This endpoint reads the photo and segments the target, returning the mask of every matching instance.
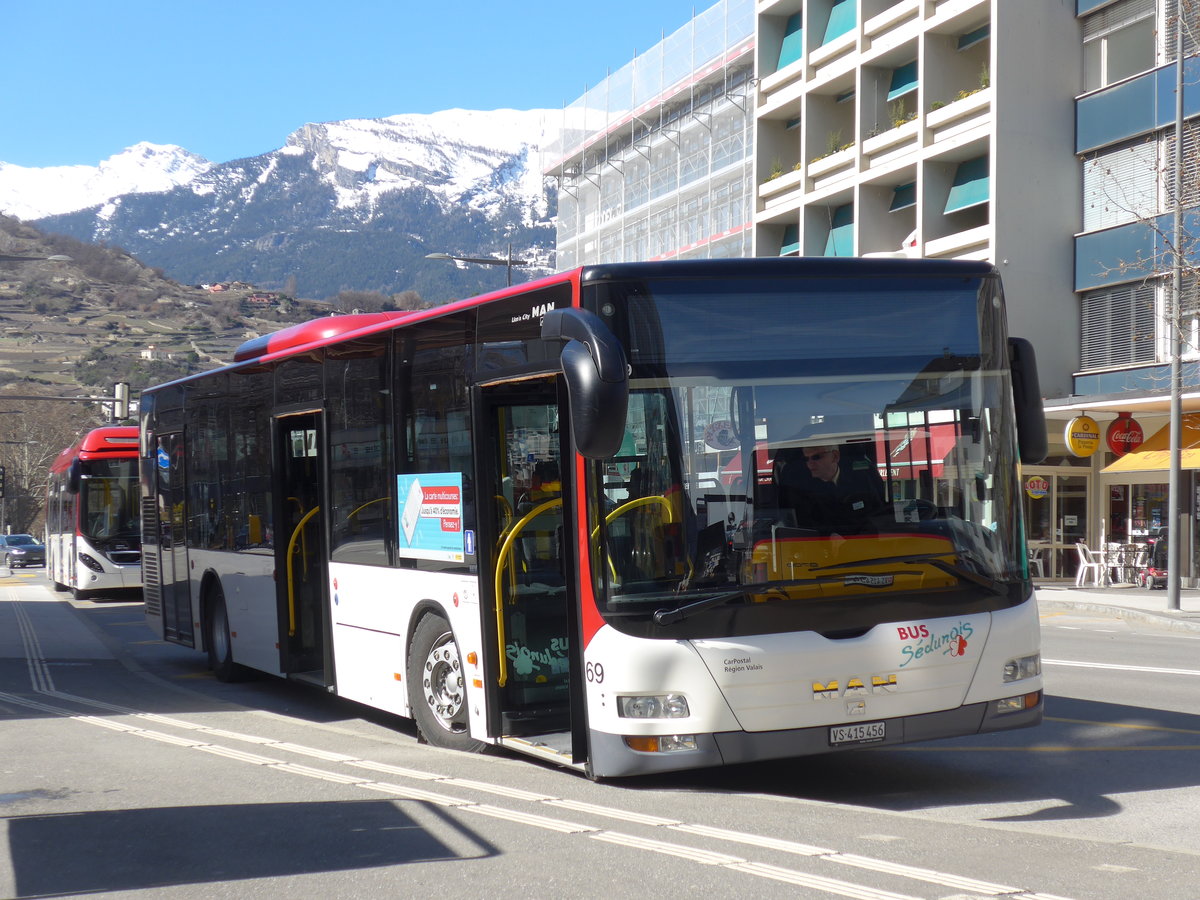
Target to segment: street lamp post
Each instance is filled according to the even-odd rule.
[[[506,267],[507,286],[512,286],[512,267],[517,266],[527,266],[532,264],[530,260],[520,259],[514,259],[512,253],[512,247],[509,243],[507,257],[503,258],[491,257],[476,257],[462,256],[441,252],[426,254],[426,259],[444,260],[484,265],[502,265]]]

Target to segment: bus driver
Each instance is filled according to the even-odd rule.
[[[795,495],[798,524],[802,527],[812,527],[824,533],[852,534],[861,532],[870,516],[878,513],[884,502],[884,492],[882,480],[868,459],[856,460],[857,464],[844,465],[841,450],[834,445],[806,446],[801,452],[810,477]]]

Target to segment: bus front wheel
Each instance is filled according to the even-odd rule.
[[[416,724],[421,734],[429,744],[444,748],[480,753],[486,745],[470,737],[465,689],[465,678],[457,645],[448,622],[438,614],[427,614],[418,622],[410,645],[407,665],[409,701]]]

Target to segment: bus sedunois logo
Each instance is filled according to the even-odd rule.
[[[868,678],[853,675],[846,680],[844,685],[838,680],[812,681],[812,694],[814,700],[836,699],[840,697],[857,697],[896,692],[898,688],[898,676],[893,673],[881,675],[873,675]]]

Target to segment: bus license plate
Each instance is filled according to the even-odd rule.
[[[829,734],[829,743],[832,745],[875,742],[885,740],[886,722],[881,721],[877,722],[859,723],[853,725],[831,726]]]

